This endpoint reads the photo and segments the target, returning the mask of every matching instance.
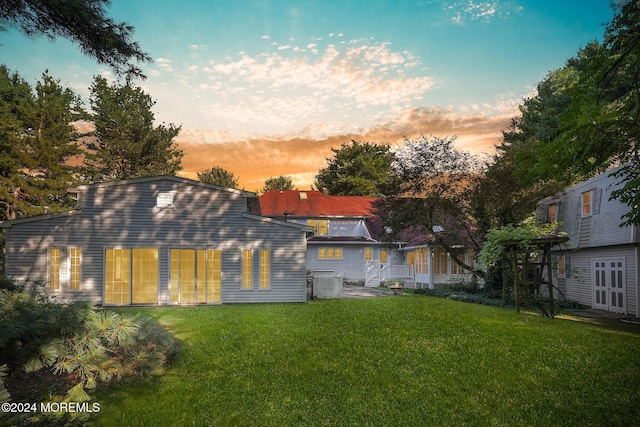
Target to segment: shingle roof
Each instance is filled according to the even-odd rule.
[[[283,217],[285,212],[290,216],[295,217],[377,217],[377,207],[375,198],[359,196],[336,196],[326,195],[320,191],[282,190],[271,190],[260,197],[260,204],[262,215],[273,216]]]

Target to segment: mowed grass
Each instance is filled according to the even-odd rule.
[[[169,426],[395,425],[619,426],[640,425],[640,333],[632,328],[614,328],[564,319],[549,320],[535,314],[421,296],[316,301],[300,304],[236,305],[213,307],[130,309],[155,318],[175,334],[183,349],[167,373],[151,380],[119,385],[94,393],[94,399],[101,404],[101,412],[94,419],[98,425]]]

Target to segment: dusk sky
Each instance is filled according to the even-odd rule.
[[[182,175],[195,179],[197,172],[218,164],[240,177],[240,187],[256,192],[269,176],[290,175],[299,188],[308,188],[333,148],[352,139],[396,145],[405,137],[458,135],[458,147],[476,154],[491,153],[524,97],[534,95],[535,87],[549,71],[560,68],[588,42],[602,39],[605,25],[613,16],[609,0],[566,1],[562,0],[446,1],[435,0],[389,1],[289,1],[281,0],[223,1],[113,0],[108,15],[136,27],[134,38],[155,62],[142,67],[148,79],[139,83],[157,102],[154,111],[157,121],[183,126],[177,142],[185,152]],[[110,70],[85,57],[78,48],[66,40],[28,39],[15,28],[0,34],[0,61],[34,85],[45,69],[87,99],[94,74],[112,78]]]

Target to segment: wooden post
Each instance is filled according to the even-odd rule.
[[[552,243],[545,243],[545,249],[547,257],[548,278],[549,296],[550,307],[549,314],[551,318],[554,318],[555,314],[554,302],[553,293],[552,270],[551,247]]]
[[[517,246],[512,246],[513,255],[512,260],[513,264],[514,282],[514,289],[516,309],[518,313],[520,312],[519,299],[519,294],[520,288],[517,259]]]

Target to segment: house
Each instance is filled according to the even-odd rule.
[[[639,261],[640,237],[639,230],[634,226],[619,226],[623,222],[622,217],[629,210],[628,206],[615,199],[611,200],[611,193],[621,186],[620,179],[612,176],[613,170],[578,184],[560,193],[540,201],[537,206],[536,217],[539,221],[560,222],[559,232],[566,232],[570,240],[560,248],[556,246],[552,253],[555,266],[554,271],[554,278],[560,290],[566,298],[593,308],[640,317],[639,296]]]
[[[370,197],[352,196],[332,196],[320,191],[272,190],[260,196],[260,205],[263,215],[286,222],[312,227],[314,236],[308,240],[307,255],[307,269],[317,275],[321,274],[341,276],[348,282],[356,282],[365,283],[367,268],[375,264],[385,264],[399,260],[389,257],[398,255],[385,247],[380,240],[382,229],[382,222],[377,213],[376,199]],[[374,285],[380,284],[378,279]]]
[[[369,286],[377,286],[382,281],[393,278],[402,279],[407,287],[431,287],[448,281],[453,277],[459,277],[466,274],[447,254],[443,248],[435,247],[425,238],[391,245],[383,242],[383,224],[378,212],[378,206],[375,198],[358,196],[332,196],[320,191],[272,190],[259,197],[263,215],[284,221],[311,226],[314,231],[314,237],[308,240],[307,255],[307,269],[315,275],[334,275],[344,277],[346,282],[360,283]],[[473,254],[463,248],[460,255],[467,262],[473,263]]]
[[[0,226],[6,230],[6,274],[19,280],[45,279],[52,294],[112,306],[147,304],[153,305],[273,302],[306,302],[306,238],[311,229],[303,224],[287,223],[262,216],[256,194],[172,176],[159,176],[72,187],[67,190],[77,196],[77,209],[69,212],[44,215],[2,222]]]

